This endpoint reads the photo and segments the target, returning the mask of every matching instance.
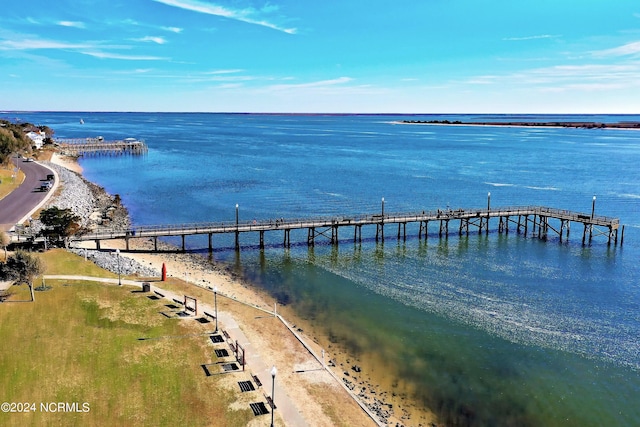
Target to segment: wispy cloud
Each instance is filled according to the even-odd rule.
[[[8,40],[0,41],[0,51],[19,51],[42,50],[62,50],[76,52],[81,54],[103,59],[138,60],[144,60],[148,61],[157,60],[167,60],[167,58],[153,56],[125,54],[103,51],[106,49],[114,49],[119,50],[128,48],[127,46],[113,45],[106,45],[98,43],[70,43],[52,40],[29,38],[22,38],[19,40]]]
[[[25,50],[48,49],[59,49],[76,50],[91,47],[91,45],[87,44],[69,43],[50,40],[32,39],[23,39],[19,40],[8,40],[0,41],[0,50]]]
[[[554,35],[544,34],[542,35],[538,35],[519,37],[508,37],[501,39],[504,41],[525,41],[532,40],[545,39],[558,38],[562,36],[560,35]]]
[[[113,21],[107,22],[111,25],[123,25],[129,27],[138,27],[145,28],[157,31],[164,31],[173,33],[177,34],[182,33],[184,29],[179,27],[169,26],[159,26],[150,24],[146,22],[142,22],[131,19],[123,19],[125,20]]]
[[[136,39],[132,39],[135,41],[146,42],[153,42],[161,45],[167,43],[166,39],[162,37],[148,36],[147,36],[140,38]]]
[[[106,52],[95,50],[89,50],[85,51],[81,51],[80,53],[94,57],[102,59],[132,60],[139,61],[153,61],[168,60],[168,58],[158,57],[154,56],[140,55],[132,55],[122,54],[110,52]]]
[[[239,73],[245,71],[242,69],[223,69],[219,70],[215,70],[202,73],[208,75],[215,75],[232,74]]]
[[[294,28],[284,28],[278,25],[263,19],[261,15],[274,11],[274,7],[266,6],[262,10],[257,10],[253,8],[238,9],[234,9],[210,3],[206,3],[199,0],[153,0],[156,2],[175,7],[195,12],[223,17],[247,23],[265,27],[290,34],[295,34],[297,30]]]
[[[618,89],[626,87],[636,87],[640,81],[640,63],[628,63],[611,65],[601,64],[562,65],[525,70],[511,74],[497,75],[474,76],[463,83],[471,85],[499,85],[503,87],[525,87],[532,88],[536,87],[543,91],[563,92],[568,90],[595,91]]]
[[[57,22],[58,25],[66,27],[70,27],[82,29],[86,28],[86,26],[84,22],[74,21],[61,21]]]
[[[636,41],[615,48],[597,51],[592,52],[593,56],[604,57],[609,57],[626,56],[640,54],[640,41]]]
[[[321,89],[332,87],[339,85],[343,85],[352,81],[353,79],[349,77],[338,77],[340,78],[333,79],[310,82],[306,83],[290,84],[282,84],[274,85],[270,86],[270,89],[276,90],[299,89],[303,88],[308,89],[308,88]]]

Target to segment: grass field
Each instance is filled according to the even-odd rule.
[[[23,172],[20,170],[15,178],[12,178],[13,171],[13,167],[0,167],[0,199],[4,198],[4,197],[10,193],[15,189],[23,182],[25,177]]]
[[[208,425],[231,426],[265,425],[266,420],[255,417],[249,407],[249,398],[238,393],[237,376],[205,375],[201,365],[217,361],[211,342],[206,334],[213,329],[211,324],[202,324],[192,319],[171,319],[160,314],[167,311],[167,300],[153,300],[133,287],[122,287],[76,281],[47,281],[50,290],[35,293],[35,303],[17,301],[30,299],[27,286],[13,287],[11,301],[0,305],[0,402],[13,402],[17,412],[0,412],[0,426],[48,425],[81,426],[121,426],[126,425],[159,426],[199,426]],[[113,276],[81,258],[63,251],[51,251],[43,256],[47,265],[47,274],[69,274]],[[58,411],[58,402],[65,404],[70,411]],[[36,279],[33,284],[40,285],[40,279]]]

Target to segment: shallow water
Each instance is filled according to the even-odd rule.
[[[343,346],[373,368],[387,367],[383,375],[399,394],[408,393],[451,425],[640,425],[640,341],[640,265],[640,173],[640,132],[620,130],[422,126],[391,124],[404,117],[366,116],[301,116],[111,113],[83,113],[84,125],[79,125],[79,113],[16,113],[21,119],[53,127],[59,137],[105,136],[106,140],[134,136],[148,141],[149,155],[137,158],[86,158],[81,161],[87,177],[122,197],[136,224],[152,224],[234,220],[237,202],[241,220],[380,212],[383,196],[386,212],[485,207],[489,191],[491,206],[542,205],[590,213],[594,193],[596,213],[620,218],[625,227],[624,247],[608,246],[601,236],[583,248],[580,227],[574,225],[569,243],[500,233],[439,238],[434,227],[426,241],[409,225],[407,242],[395,240],[396,228],[387,225],[384,245],[374,243],[375,227],[363,230],[364,243],[355,245],[347,230],[337,248],[319,241],[314,249],[306,248],[306,234],[292,232],[292,241],[305,242],[286,250],[278,246],[281,234],[266,233],[268,246],[262,255],[255,247],[258,236],[242,235],[243,249],[237,262],[231,238],[214,236],[215,260],[226,262],[325,332],[336,345]],[[411,116],[411,120],[487,120],[481,116]],[[571,117],[566,120],[640,120],[638,116]],[[194,248],[206,247],[206,239],[189,238],[186,243]],[[517,120],[549,119],[521,116]]]

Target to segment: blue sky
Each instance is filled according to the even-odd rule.
[[[0,16],[0,110],[277,112],[380,113],[640,113],[640,2],[636,0],[395,0],[271,0],[31,0],[4,4]]]

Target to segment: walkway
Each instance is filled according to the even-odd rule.
[[[227,332],[231,340],[240,344],[247,352],[248,356],[245,362],[250,368],[254,375],[261,379],[266,394],[270,396],[269,381],[271,366],[265,362],[260,353],[260,349],[253,347],[236,322],[228,313],[218,311],[219,323],[225,327],[221,329]],[[300,409],[276,380],[275,384],[276,410],[287,426],[305,427],[311,425],[303,416]],[[279,315],[252,305],[248,305],[271,315],[275,315],[289,330],[315,359],[322,364],[324,368],[334,379],[356,402],[371,419],[378,425],[383,426],[370,411],[345,385],[340,378],[324,365],[322,359],[316,354],[311,349],[286,321]],[[76,280],[91,281],[116,285],[120,282],[124,285],[141,287],[144,281],[140,281],[125,279],[69,275],[45,275],[44,280]],[[170,301],[181,300],[184,295],[179,295],[161,288],[150,283],[151,292],[158,292]],[[198,302],[198,312],[214,313],[214,307]],[[245,304],[234,298],[229,298],[241,304]],[[219,292],[220,296],[226,296]]]

